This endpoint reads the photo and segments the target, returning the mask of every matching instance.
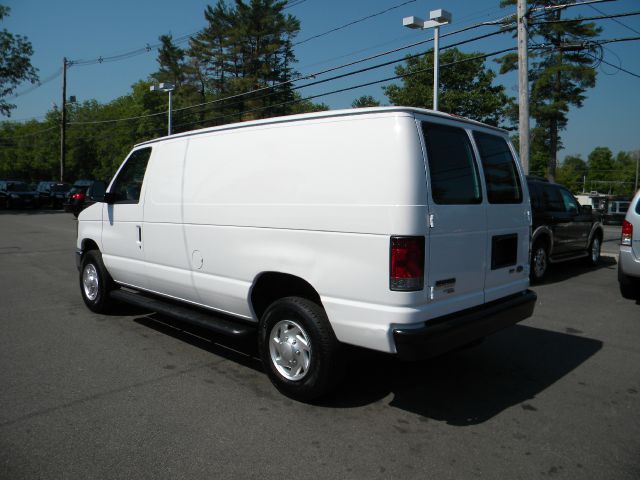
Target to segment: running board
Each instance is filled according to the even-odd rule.
[[[164,315],[211,331],[218,334],[236,337],[242,337],[255,334],[256,328],[252,326],[220,316],[214,314],[175,304],[175,303],[138,293],[121,289],[117,289],[110,292],[110,298]]]
[[[561,257],[549,258],[549,263],[553,263],[552,264],[584,258],[589,256],[589,252],[585,252],[578,254],[574,254],[567,256]]]

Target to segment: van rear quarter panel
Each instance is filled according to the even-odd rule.
[[[426,190],[425,169],[414,115],[401,112],[383,114],[318,119],[209,133],[189,138],[183,183],[183,218],[187,253],[198,251],[203,260],[201,269],[192,267],[197,291],[203,304],[249,318],[253,317],[248,300],[252,283],[262,272],[275,271],[299,276],[309,282],[320,294],[339,339],[361,344],[343,336],[341,325],[368,321],[346,317],[330,306],[360,303],[394,306],[409,306],[424,302],[424,292],[399,293],[389,291],[389,236],[394,235],[426,235]]]

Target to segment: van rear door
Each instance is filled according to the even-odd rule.
[[[482,304],[484,300],[484,291],[486,252],[486,208],[484,204],[479,170],[474,156],[473,147],[467,131],[456,122],[435,118],[421,122],[427,167],[429,207],[426,273],[428,302],[432,304],[430,311],[434,317],[444,315]]]
[[[528,277],[530,230],[530,205],[527,187],[511,146],[505,137],[499,133],[488,129],[484,131],[474,130],[472,134],[486,186],[487,235],[486,254],[485,301],[489,302],[525,290],[528,285]]]

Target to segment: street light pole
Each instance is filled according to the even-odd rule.
[[[174,90],[169,90],[168,93],[168,135],[172,135],[172,91]]]
[[[175,88],[175,85],[170,83],[165,82],[158,85],[150,85],[150,91],[168,92],[169,96],[168,101],[169,102],[168,107],[168,135],[171,135],[172,131],[172,93]]]
[[[452,23],[452,14],[445,10],[440,9],[430,11],[430,21],[425,21],[415,16],[403,17],[403,26],[413,29],[423,29],[434,28],[434,74],[433,97],[433,110],[438,111],[439,93],[439,27]]]

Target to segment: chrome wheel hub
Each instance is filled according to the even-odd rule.
[[[542,247],[536,250],[534,258],[534,265],[535,275],[538,277],[542,276],[546,270],[547,264],[546,252]]]
[[[594,264],[598,261],[600,254],[600,241],[598,238],[594,238],[593,243],[592,241],[591,257]]]
[[[99,289],[99,282],[97,270],[93,264],[89,263],[84,268],[82,278],[83,287],[84,293],[87,299],[93,301],[97,298]]]
[[[308,336],[301,326],[293,320],[282,320],[275,324],[271,330],[269,337],[269,346],[271,361],[281,375],[285,378],[292,381],[300,380],[305,377],[309,370],[311,357],[311,344]]]

